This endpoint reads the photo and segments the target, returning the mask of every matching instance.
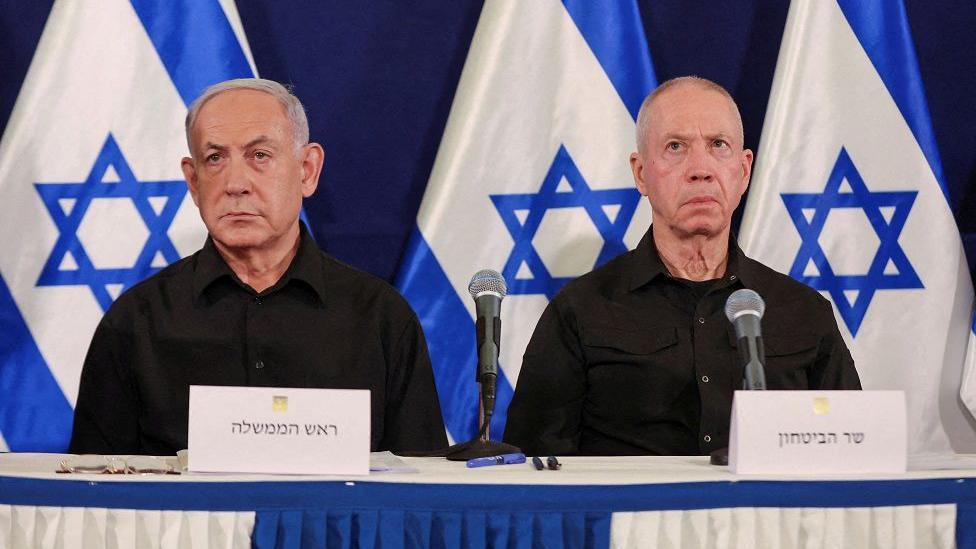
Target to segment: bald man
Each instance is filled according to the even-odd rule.
[[[749,183],[754,154],[744,147],[741,117],[729,92],[711,80],[684,76],[661,84],[642,104],[637,121],[637,151],[629,156],[635,184],[652,206],[653,223],[637,247],[565,286],[545,310],[527,348],[508,415],[505,439],[533,455],[703,455],[727,446],[732,393],[742,387],[743,368],[738,355],[734,330],[724,315],[724,304],[733,291],[746,287],[759,293],[768,304],[762,323],[766,356],[766,377],[768,389],[860,389],[860,383],[852,358],[838,330],[829,302],[814,290],[745,256],[730,233],[731,218]]]

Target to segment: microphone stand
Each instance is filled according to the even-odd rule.
[[[505,454],[522,452],[518,447],[506,443],[490,440],[490,421],[493,414],[495,385],[496,378],[495,374],[487,374],[479,383],[480,387],[479,392],[479,414],[480,418],[479,433],[476,437],[468,441],[437,450],[429,451],[417,451],[395,452],[399,455],[410,457],[443,457],[452,461],[466,461],[474,458],[495,456]]]
[[[474,458],[495,456],[505,454],[522,452],[519,448],[509,444],[490,440],[490,421],[493,413],[495,398],[495,386],[497,378],[496,374],[487,374],[482,377],[479,390],[480,400],[479,410],[480,420],[480,433],[474,439],[449,447],[445,456],[450,461],[466,461]]]

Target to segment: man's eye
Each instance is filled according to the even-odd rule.
[[[255,159],[262,160],[268,158],[268,154],[262,151],[259,151],[254,154]]]
[[[728,147],[728,143],[725,141],[720,139],[716,139],[713,143],[713,146],[717,148],[724,148]]]
[[[221,157],[219,153],[212,153],[206,157],[206,161],[211,163],[215,163],[219,161]]]
[[[680,149],[682,145],[678,142],[669,142],[666,146],[668,150],[672,151],[676,151]]]

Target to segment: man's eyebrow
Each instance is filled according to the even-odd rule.
[[[689,134],[680,132],[671,131],[664,134],[663,136],[665,140],[675,139],[682,140],[686,140],[690,139]]]
[[[271,138],[265,135],[261,135],[248,142],[244,147],[245,149],[250,148],[257,145],[271,142],[272,140]]]
[[[205,150],[211,150],[211,149],[219,151],[225,151],[229,148],[224,145],[218,144],[211,142],[207,142],[205,145]]]
[[[686,140],[691,139],[691,134],[680,132],[668,132],[663,135],[664,139],[673,139]],[[730,140],[733,134],[723,131],[717,131],[710,133],[704,134],[704,137],[708,139],[722,138],[726,140]]]
[[[244,144],[245,149],[261,144],[269,143],[273,141],[269,136],[261,135]],[[210,142],[206,142],[206,151],[211,149],[223,152],[229,150],[229,146]]]

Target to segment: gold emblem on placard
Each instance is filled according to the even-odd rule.
[[[827,415],[830,410],[830,406],[828,398],[824,397],[815,397],[814,400],[814,413],[817,415]]]
[[[273,396],[273,401],[272,408],[274,412],[286,412],[288,408],[288,400],[287,396]]]

